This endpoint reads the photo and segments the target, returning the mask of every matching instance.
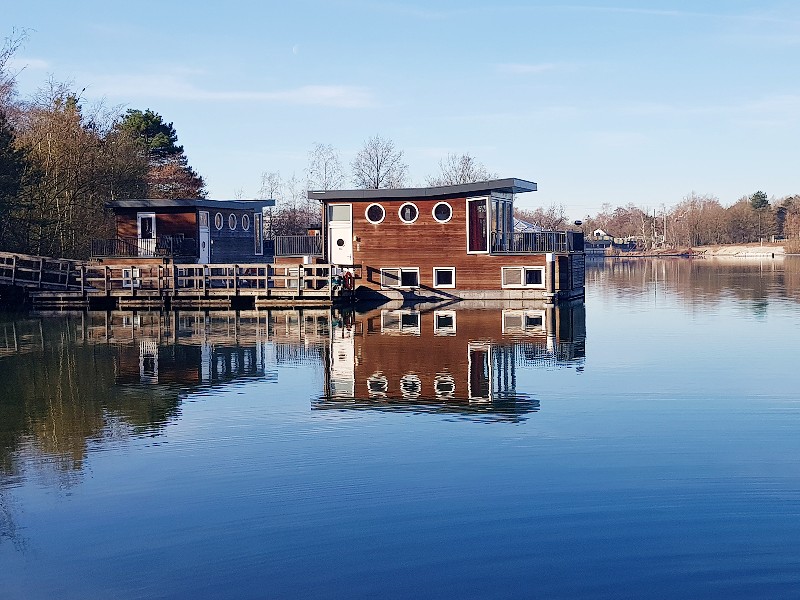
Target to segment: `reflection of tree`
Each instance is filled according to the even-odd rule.
[[[757,314],[763,314],[770,298],[789,298],[800,302],[800,260],[789,257],[780,261],[767,260],[761,261],[742,259],[719,260],[655,259],[622,259],[587,265],[587,281],[605,281],[612,284],[602,286],[603,293],[623,297],[655,289],[659,292],[675,294],[698,306],[713,305],[728,297],[751,302]]]

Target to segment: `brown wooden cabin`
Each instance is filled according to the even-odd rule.
[[[108,240],[94,240],[92,244],[92,256],[105,262],[114,262],[116,258],[128,262],[135,256],[138,263],[152,261],[171,261],[183,263],[213,264],[226,263],[269,263],[273,257],[265,254],[263,234],[264,209],[275,205],[275,200],[229,201],[198,199],[138,199],[108,202],[106,206],[114,212],[116,223],[116,238]]]
[[[310,191],[308,197],[321,201],[323,216],[322,262],[346,267],[354,265],[356,295],[394,298],[435,297],[450,299],[560,299],[584,297],[584,274],[583,233],[570,231],[514,232],[514,199],[517,194],[536,190],[536,183],[511,178],[449,186],[397,189]]]

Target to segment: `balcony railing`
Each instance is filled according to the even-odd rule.
[[[563,231],[541,231],[539,232],[492,232],[491,252],[498,254],[554,253],[583,252],[583,232]]]
[[[198,257],[197,241],[193,238],[188,238],[182,235],[162,235],[152,239],[142,239],[123,237],[112,239],[92,240],[92,257]]]
[[[275,242],[274,251],[275,256],[322,256],[323,252],[322,241],[322,236],[295,235],[291,236],[276,236],[274,242]]]

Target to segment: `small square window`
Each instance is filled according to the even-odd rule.
[[[410,270],[403,269],[401,272],[401,280],[400,285],[403,287],[419,287],[419,276],[418,271],[414,270]]]
[[[537,286],[543,284],[542,270],[538,268],[533,269],[525,269],[525,285],[535,285]]]
[[[434,287],[441,288],[455,288],[455,268],[451,267],[434,267],[433,271]]]

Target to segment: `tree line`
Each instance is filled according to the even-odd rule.
[[[16,73],[12,68],[12,58],[24,40],[24,34],[16,34],[6,39],[0,51],[0,246],[3,250],[35,254],[81,258],[88,257],[92,238],[113,237],[114,223],[104,205],[106,201],[136,198],[204,197],[206,192],[203,179],[190,166],[182,146],[178,145],[174,127],[155,112],[131,109],[124,112],[99,105],[87,106],[71,85],[50,79],[31,98],[19,99],[16,87]]]
[[[587,237],[599,229],[614,237],[634,239],[640,248],[647,249],[663,246],[674,248],[721,244],[740,244],[783,239],[800,239],[800,194],[770,199],[764,191],[757,191],[739,199],[725,207],[716,196],[691,192],[670,209],[664,206],[654,210],[632,204],[616,207],[606,204],[595,216],[587,216],[579,225]]]

